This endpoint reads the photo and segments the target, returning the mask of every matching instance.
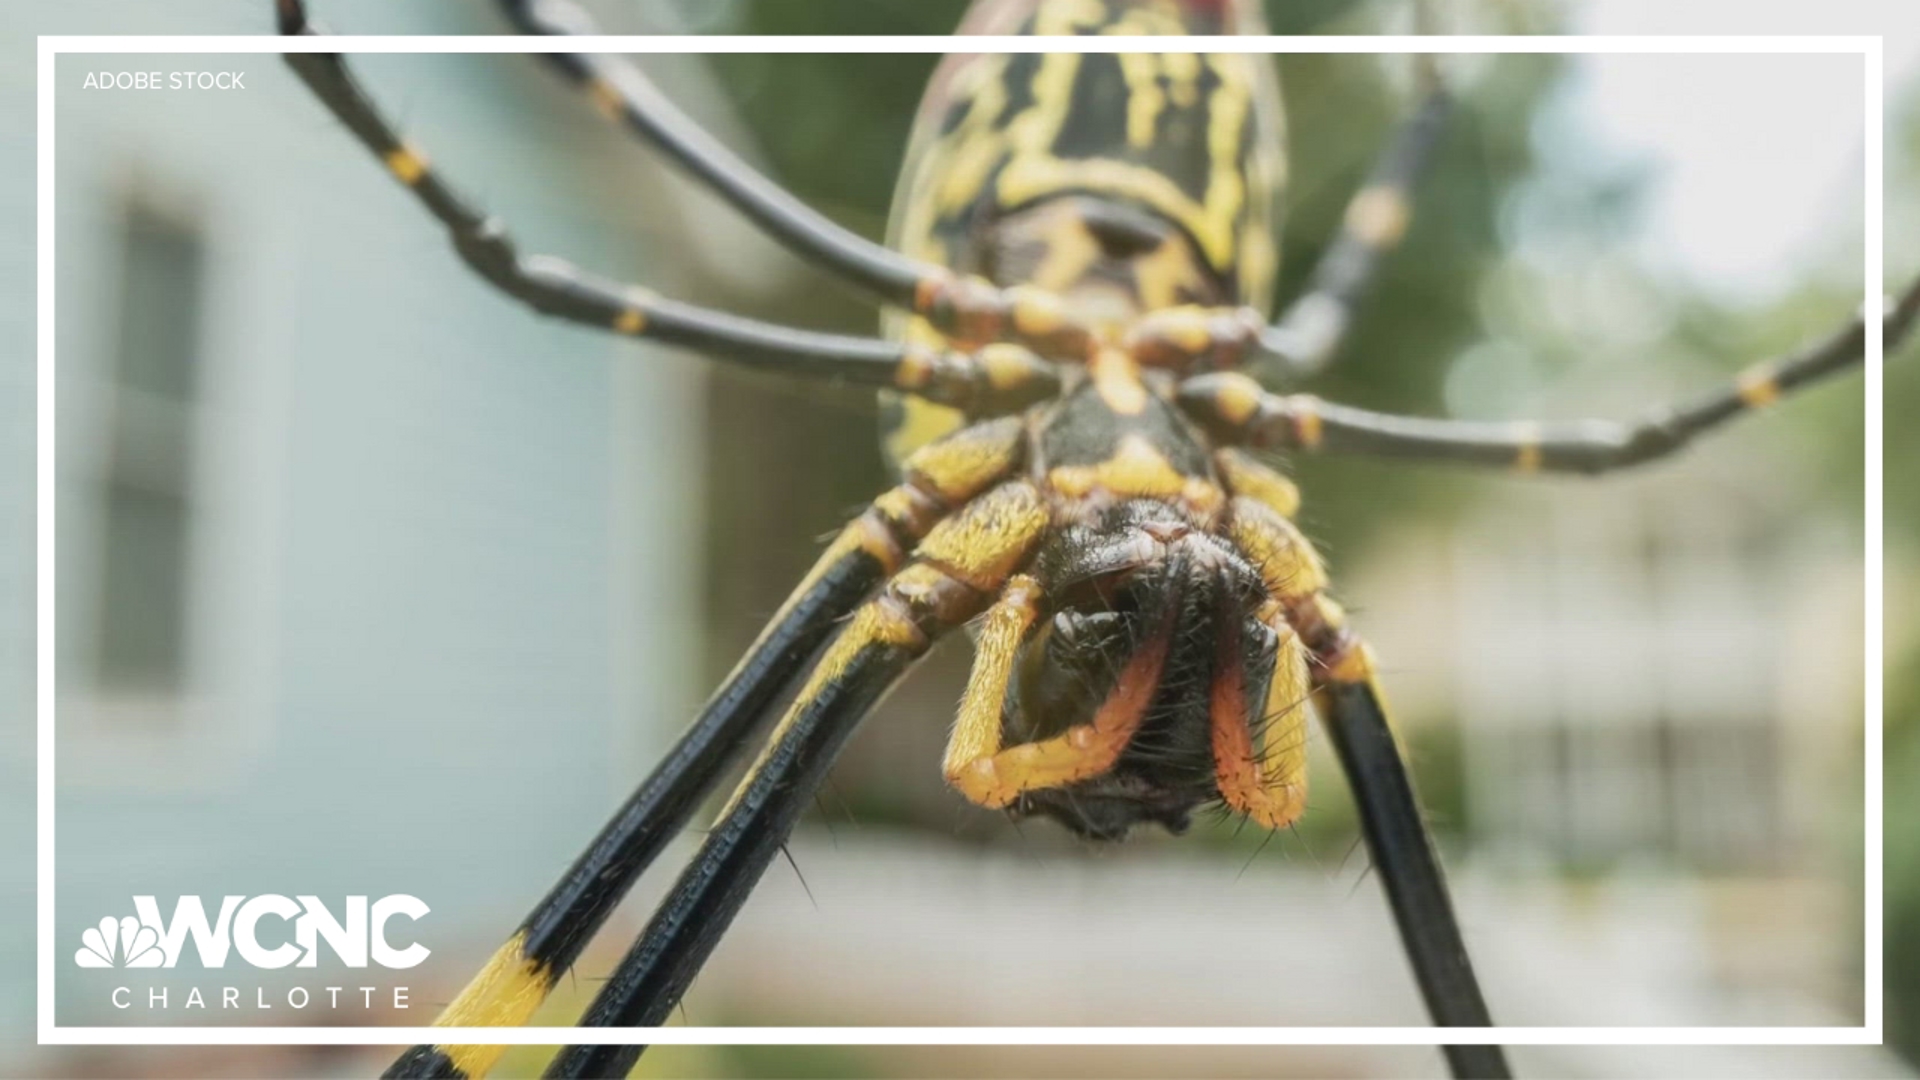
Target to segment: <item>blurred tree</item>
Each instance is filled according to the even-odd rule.
[[[1920,606],[1914,602],[1914,584],[1920,580],[1920,457],[1920,425],[1902,421],[1920,411],[1920,347],[1912,345],[1889,357],[1885,382],[1885,586],[1887,642],[1885,700],[1884,804],[1886,1037],[1910,1061],[1920,1065],[1920,631]],[[1888,108],[1886,246],[1891,288],[1916,271],[1920,255],[1910,226],[1920,212],[1920,81],[1910,82]]]

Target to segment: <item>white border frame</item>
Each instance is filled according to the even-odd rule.
[[[62,1027],[55,1024],[54,862],[55,560],[54,372],[55,328],[54,57],[66,54],[480,53],[946,53],[956,45],[968,52],[1210,51],[1252,53],[1845,54],[1863,57],[1865,112],[1865,311],[1883,310],[1883,39],[1877,36],[1423,37],[1409,35],[1221,38],[712,36],[647,37],[391,36],[203,36],[40,36],[37,53],[37,741],[37,1039],[44,1045],[396,1045],[400,1043],[526,1045],[632,1043],[726,1045],[1438,1045],[1869,1045],[1883,1043],[1883,457],[1883,336],[1880,318],[1866,320],[1866,507],[1865,882],[1864,1025],[1857,1027],[1503,1027],[1438,1029],[1430,1027],[668,1027],[646,1029],[549,1027]]]

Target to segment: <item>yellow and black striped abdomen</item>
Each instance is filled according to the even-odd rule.
[[[1270,57],[1233,54],[1063,53],[951,56],[937,72],[923,104],[896,200],[890,241],[907,254],[1005,285],[1032,284],[1057,294],[1093,322],[1119,329],[1146,311],[1182,304],[1268,308],[1275,270],[1274,207],[1283,176],[1281,116]],[[970,13],[962,32],[1056,35],[1120,35],[1261,32],[1257,6],[1240,0],[984,0]],[[923,403],[906,403],[888,447],[897,456],[953,427],[958,415]],[[942,341],[929,326],[906,322],[892,329],[931,344]]]

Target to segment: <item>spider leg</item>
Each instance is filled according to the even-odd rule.
[[[1088,721],[1050,738],[1002,749],[1002,707],[1022,638],[1038,612],[1039,583],[1023,575],[1015,579],[989,613],[976,646],[976,661],[945,756],[944,771],[948,783],[972,802],[987,808],[1005,808],[1026,792],[1068,785],[1106,772],[1118,761],[1140,726],[1158,689],[1171,646],[1178,605],[1168,602],[1157,629],[1120,671],[1115,686]]]
[[[973,426],[922,449],[905,463],[905,482],[883,495],[839,534],[685,733],[484,968],[436,1020],[438,1026],[512,1026],[527,1021],[637,879],[684,824],[743,747],[748,734],[780,692],[806,670],[806,661],[875,586],[899,569],[906,553],[942,518],[1017,467],[1023,442],[1020,420],[1011,418]],[[422,1045],[407,1051],[386,1074],[393,1077],[478,1076],[498,1058],[501,1047],[476,1045]]]
[[[1309,687],[1307,654],[1298,634],[1286,623],[1284,606],[1271,601],[1250,626],[1223,619],[1219,671],[1212,686],[1211,719],[1213,754],[1220,794],[1227,806],[1271,831],[1291,825],[1305,807],[1307,772],[1305,721]]]
[[[1389,898],[1403,942],[1435,1024],[1445,1027],[1489,1027],[1493,1025],[1453,910],[1443,872],[1371,669],[1349,664],[1323,675],[1316,700],[1357,805],[1371,856]],[[1499,1045],[1445,1045],[1441,1046],[1455,1077],[1507,1077],[1511,1075]],[[1367,655],[1356,640],[1356,657]]]
[[[1333,741],[1358,809],[1364,833],[1424,999],[1436,1025],[1446,1027],[1491,1027],[1492,1021],[1466,949],[1435,850],[1382,703],[1369,650],[1347,627],[1343,610],[1323,592],[1327,581],[1319,557],[1293,524],[1258,499],[1239,494],[1231,503],[1230,533],[1237,546],[1259,568],[1268,591],[1311,654],[1310,670],[1316,703]],[[1457,1076],[1502,1077],[1509,1076],[1501,1049],[1492,1045],[1442,1047]]]
[[[759,174],[678,109],[637,67],[623,57],[591,54],[549,54],[554,66],[588,93],[596,106],[611,119],[621,122],[796,254],[890,303],[909,306],[928,269],[898,253],[860,237],[812,209],[776,183]],[[528,34],[562,36],[591,35],[600,32],[588,11],[571,0],[500,0],[500,5],[516,27]]]
[[[1272,830],[1290,825],[1304,809],[1307,788],[1306,709],[1310,688],[1305,645],[1287,620],[1287,607],[1276,596],[1263,605],[1250,625],[1222,624],[1218,672],[1212,689],[1211,720],[1216,776],[1222,799],[1230,808]],[[1234,498],[1260,504],[1278,523],[1267,527],[1284,533],[1301,500],[1294,483],[1238,449],[1224,448],[1213,454],[1217,472]],[[1295,555],[1289,589],[1324,587],[1325,577],[1305,538],[1290,532],[1286,546]]]
[[[547,57],[563,75],[583,88],[598,109],[670,159],[797,256],[887,303],[919,314],[948,336],[975,344],[999,340],[1020,342],[1050,356],[1079,357],[1090,342],[1089,327],[1068,317],[1053,294],[1023,285],[1002,289],[978,277],[960,278],[944,267],[910,258],[838,225],[750,167],[678,109],[637,67],[623,57],[592,54],[551,54]],[[525,33],[571,37],[599,32],[590,14],[573,0],[498,0],[510,20]]]
[[[1312,270],[1307,291],[1289,303],[1272,325],[1261,333],[1254,361],[1281,377],[1297,378],[1320,371],[1333,359],[1351,326],[1355,308],[1376,279],[1383,257],[1399,245],[1411,221],[1413,193],[1429,164],[1452,109],[1453,98],[1439,78],[1432,54],[1416,57],[1418,78],[1423,88],[1421,102],[1380,153],[1366,181],[1348,203],[1338,235]]]
[[[976,762],[995,758],[1002,745],[1004,700],[1023,641],[1042,612],[1043,592],[1037,580],[1023,574],[1014,576],[981,621],[975,643],[975,658],[943,758],[943,772],[951,786]]]
[[[1020,566],[1049,525],[1046,500],[1029,481],[1012,481],[994,489],[933,529],[915,551],[913,563],[893,577],[835,636],[693,859],[581,1019],[583,1026],[654,1026],[669,1015],[793,827],[840,750],[864,714],[930,647],[935,638],[979,612]],[[550,1064],[547,1076],[623,1076],[645,1049],[644,1045],[567,1047]]]
[[[1665,457],[1724,423],[1863,362],[1866,327],[1864,315],[1799,352],[1751,366],[1727,386],[1680,405],[1656,407],[1636,422],[1587,421],[1483,423],[1391,415],[1324,402],[1310,396],[1265,393],[1250,377],[1237,373],[1215,373],[1188,379],[1178,390],[1181,405],[1224,443],[1505,467],[1524,472],[1605,473]],[[1890,309],[1882,324],[1888,352],[1906,340],[1920,312],[1920,280],[1916,280]]]
[[[521,254],[501,221],[480,212],[433,169],[424,155],[400,136],[337,53],[287,53],[286,62],[318,98],[359,139],[447,230],[459,256],[490,284],[541,313],[607,331],[695,349],[740,365],[796,376],[831,379],[908,392],[978,413],[1005,413],[1056,393],[1060,382],[1054,367],[1018,346],[1000,345],[969,355],[868,338],[821,333],[770,324],[663,298],[639,287],[599,278],[553,256]],[[282,33],[316,34],[299,0],[277,0]]]
[[[959,341],[1016,340],[1051,356],[1080,354],[1089,343],[1088,329],[1067,316],[1056,299],[1030,287],[998,288],[979,278],[959,279],[943,267],[914,260],[867,240],[834,223],[749,167],[673,105],[633,64],[616,55],[558,54],[549,57],[556,68],[586,91],[596,107],[682,167],[795,254],[861,288],[886,303],[911,310]],[[1255,346],[1252,353],[1293,376],[1324,367],[1344,338],[1352,308],[1369,285],[1381,255],[1398,244],[1409,218],[1409,193],[1422,174],[1450,107],[1450,98],[1434,72],[1430,57],[1421,57],[1419,70],[1426,97],[1415,115],[1391,141],[1348,208],[1342,232],[1314,272],[1309,289],[1269,328],[1252,312],[1196,311],[1209,343],[1175,348],[1190,353]],[[499,0],[510,20],[524,32],[564,36],[596,33],[592,18],[575,0]],[[1165,349],[1169,338],[1190,341],[1186,312],[1170,316],[1165,326],[1142,328],[1141,340]]]

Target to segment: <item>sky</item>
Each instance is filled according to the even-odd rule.
[[[1864,115],[1858,58],[1837,56],[1807,57],[1716,56],[1692,58],[1618,55],[1586,57],[1559,105],[1573,125],[1565,144],[1652,169],[1644,198],[1644,228],[1636,241],[1654,263],[1668,265],[1729,300],[1760,302],[1792,282],[1796,266],[1855,253],[1861,224]],[[1911,101],[1920,85],[1920,3],[1890,0],[1584,0],[1572,6],[1572,29],[1582,34],[1886,34],[1886,100]]]

